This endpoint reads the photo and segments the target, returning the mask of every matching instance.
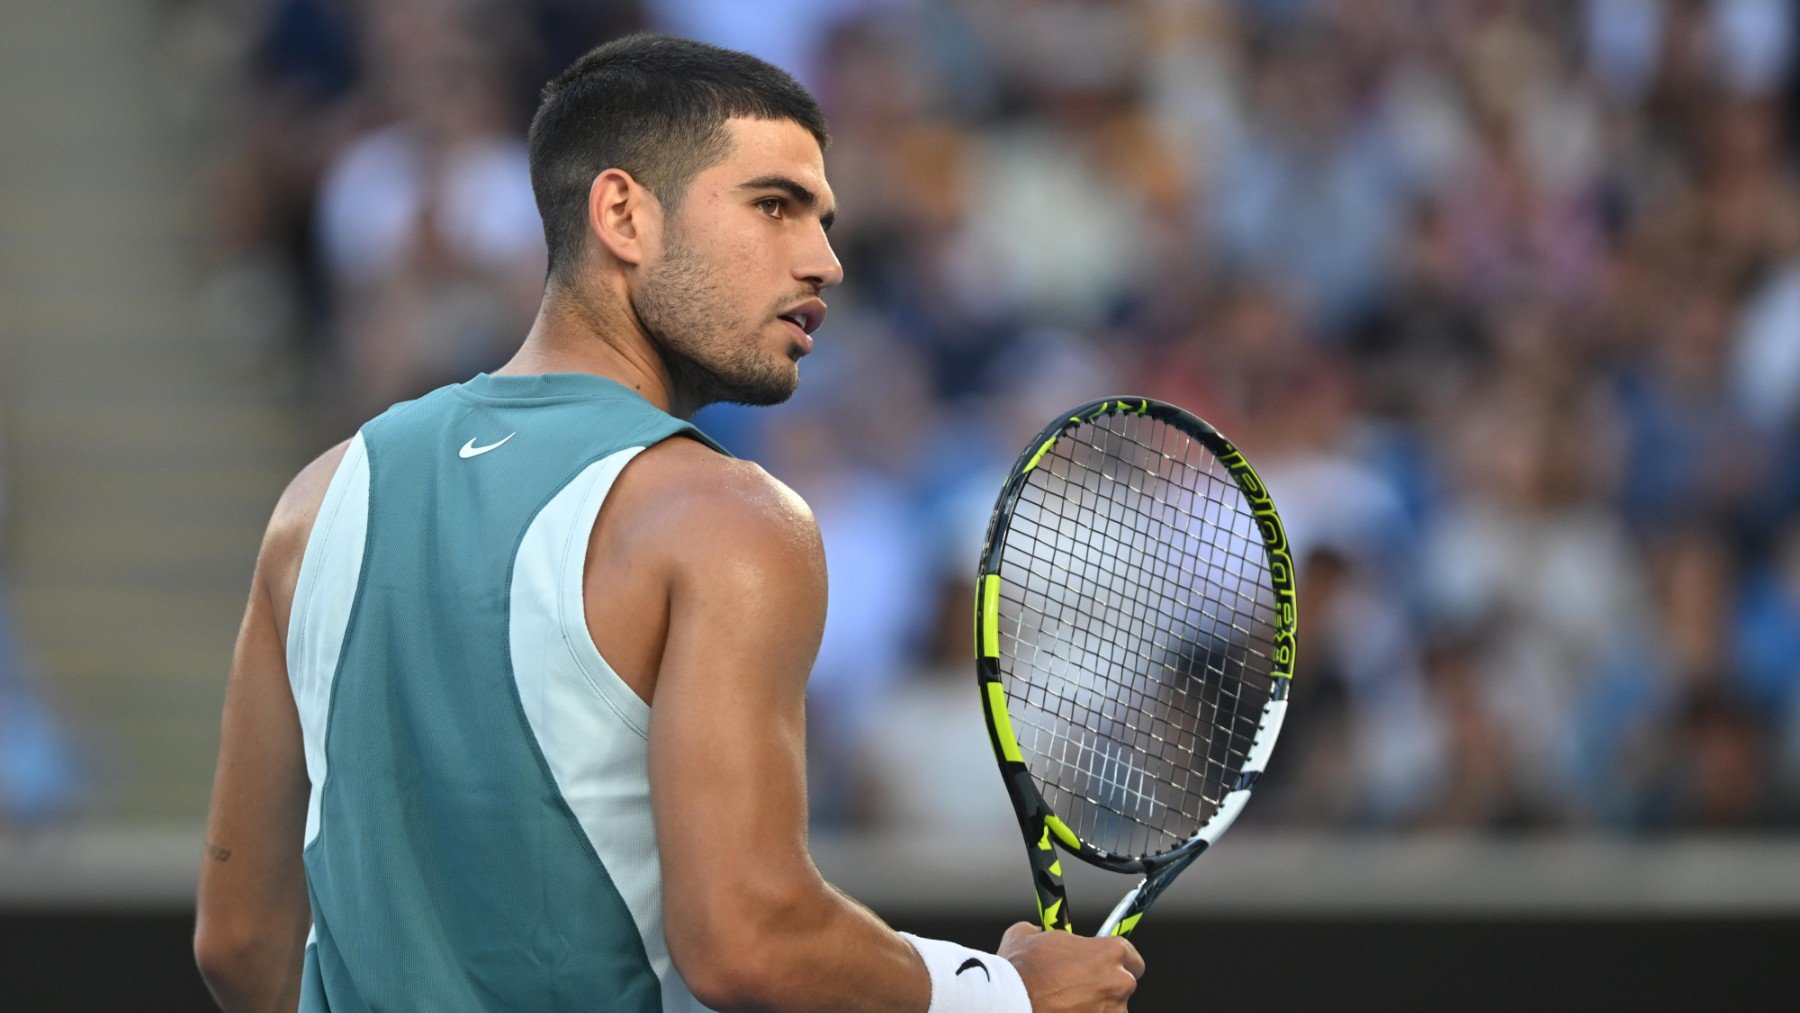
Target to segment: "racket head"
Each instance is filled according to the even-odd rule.
[[[1264,485],[1241,453],[1207,423],[1171,404],[1136,396],[1101,399],[1076,408],[1048,426],[1022,451],[996,503],[981,561],[976,603],[977,669],[992,743],[1033,856],[1046,927],[1069,927],[1051,840],[1088,862],[1118,872],[1175,872],[1226,829],[1241,809],[1278,733],[1293,668],[1297,605],[1285,533]]]

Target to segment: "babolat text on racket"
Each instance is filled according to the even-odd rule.
[[[1283,719],[1294,661],[1297,611],[1293,568],[1281,522],[1262,482],[1242,455],[1210,425],[1178,407],[1144,397],[1094,401],[1067,413],[1026,446],[1001,491],[983,549],[976,605],[978,673],[990,736],[1028,847],[1043,927],[1073,930],[1057,847],[1106,870],[1143,876],[1109,914],[1098,934],[1128,935],[1170,882],[1233,823],[1262,773]]]

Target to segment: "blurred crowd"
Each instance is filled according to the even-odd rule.
[[[980,724],[967,636],[974,565],[992,496],[1023,441],[1062,408],[1109,393],[1150,394],[1210,419],[1255,460],[1285,514],[1301,569],[1301,643],[1290,722],[1247,826],[1508,829],[1559,827],[1633,832],[1790,826],[1800,814],[1800,189],[1796,185],[1796,8],[1785,0],[1366,0],[638,0],[248,0],[200,6],[188,29],[195,46],[230,47],[234,72],[211,97],[215,226],[204,301],[216,339],[294,376],[333,440],[388,403],[499,364],[522,337],[538,299],[544,252],[525,169],[523,133],[542,82],[588,47],[630,29],[659,29],[755,52],[791,70],[820,97],[834,132],[826,168],[844,212],[832,236],[848,274],[794,402],[775,410],[707,409],[700,424],[798,489],[819,515],[831,570],[830,617],[811,692],[816,824],[962,830],[1010,821]]]

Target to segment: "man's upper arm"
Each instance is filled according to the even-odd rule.
[[[652,501],[654,523],[628,532],[663,548],[669,620],[651,706],[649,745],[650,783],[663,880],[665,935],[677,968],[697,997],[714,1008],[914,1012],[927,1008],[931,983],[918,953],[880,919],[830,887],[813,864],[806,843],[804,688],[823,633],[826,596],[824,553],[816,523],[799,498],[751,464],[686,455],[696,468],[685,475],[656,463],[631,481],[676,475]]]
[[[669,941],[678,960],[697,949],[711,950],[712,934],[730,924],[738,945],[755,936],[755,919],[806,917],[790,905],[825,889],[807,853],[804,751],[804,690],[824,626],[825,564],[816,524],[800,499],[752,465],[716,459],[687,480],[676,478],[652,525],[635,533],[667,546],[669,631],[657,675],[650,724],[650,779],[662,865]]]
[[[310,917],[300,856],[308,791],[301,731],[288,680],[284,646],[287,609],[313,519],[345,446],[340,445],[301,472],[281,497],[261,546],[227,684],[219,753],[199,886],[197,945],[202,961],[255,948],[257,939],[277,942],[297,960]]]

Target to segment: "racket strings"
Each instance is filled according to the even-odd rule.
[[[1205,659],[1194,657],[1192,642],[1179,641],[1173,645],[1157,642],[1157,648],[1175,651],[1173,659],[1159,662],[1173,675],[1198,667],[1204,667],[1219,677],[1221,694],[1236,699],[1235,684],[1225,679],[1225,657],[1210,653]],[[1033,652],[1032,663],[1039,664],[1045,652],[1056,655],[1057,642],[1038,639],[1019,645]],[[1175,618],[1157,604],[1133,598],[1133,603],[1167,622]],[[1104,621],[1078,605],[1070,606],[1069,615],[1082,621],[1084,625]],[[1174,704],[1176,709],[1197,720],[1204,719],[1217,720],[1217,713],[1210,716],[1182,709],[1179,697]],[[1047,576],[1044,584],[1074,597],[1067,584]],[[1155,661],[1154,656],[1140,653],[1138,658]],[[1193,752],[1190,747],[1179,745],[1184,751]],[[1212,618],[1210,613],[1202,610],[1202,614]],[[1267,652],[1255,651],[1259,656]]]
[[[1108,798],[1076,789],[1072,793],[1116,816],[1198,826],[1207,810],[1174,802],[1175,813],[1165,813],[1160,791],[1147,790],[1151,777],[1167,777],[1188,793],[1200,792],[1203,802],[1216,803],[1221,793],[1193,787],[1191,773],[1196,761],[1193,747],[1179,738],[1169,739],[1162,729],[1126,717],[1122,729],[1112,729],[1113,742],[1100,746],[1077,731],[1052,753],[1069,768],[1083,769],[1111,785]],[[1223,672],[1230,659],[1215,654],[1208,659],[1195,658],[1190,643],[1171,653],[1167,644],[1158,644],[1154,652],[1145,652],[1144,660],[1166,666],[1176,678],[1181,671],[1206,667],[1216,674]],[[1211,707],[1214,721],[1223,720],[1219,713],[1228,703],[1235,708],[1239,703],[1236,694],[1229,691],[1193,706],[1182,706],[1182,697],[1173,697],[1174,709],[1185,716],[1177,722],[1198,722],[1197,708]],[[1154,760],[1140,767],[1131,755],[1118,747],[1129,731],[1129,745],[1140,751],[1168,757],[1170,745],[1188,755],[1178,757],[1166,768]],[[1240,740],[1230,751],[1231,755],[1213,755],[1210,762],[1236,766],[1249,743]],[[1183,826],[1165,842],[1172,845],[1187,837],[1189,827]],[[1102,704],[1102,715],[1118,723],[1120,714]],[[1073,721],[1079,716],[1059,707],[1057,716]],[[1098,826],[1082,826],[1083,835],[1092,839]],[[1068,730],[1060,727],[1047,730],[1068,735]],[[1142,699],[1129,701],[1132,706],[1144,707]],[[1117,700],[1120,693],[1107,694]],[[1136,808],[1125,808],[1121,800]]]
[[[1266,571],[1261,555],[1253,558],[1237,550],[1238,545],[1216,544],[1209,547],[1217,549],[1223,560],[1206,575],[1214,587],[1226,589],[1224,583],[1216,577],[1232,566],[1237,579],[1229,590],[1239,600],[1255,605],[1260,604],[1255,593],[1261,582],[1261,574]],[[1201,472],[1214,487],[1202,501],[1207,505],[1215,508],[1213,516],[1196,516],[1151,495],[1151,500],[1190,520],[1197,519],[1203,523],[1217,525],[1223,518],[1218,509],[1224,496],[1236,494],[1236,485],[1209,472]],[[1209,617],[1218,621],[1221,617],[1209,610],[1204,602],[1195,602],[1179,597],[1186,582],[1196,581],[1203,576],[1189,567],[1181,567],[1187,556],[1175,559],[1182,582],[1173,582],[1163,579],[1163,583],[1173,589],[1174,600],[1183,607],[1200,609]],[[1148,512],[1141,516],[1159,527],[1163,536],[1155,540],[1160,544],[1170,544],[1169,536],[1179,529],[1167,519]],[[1075,466],[1094,474],[1109,482],[1118,481],[1115,477],[1094,470],[1076,461]],[[1032,487],[1026,487],[1021,498],[1040,506],[1046,505],[1042,499],[1032,499]],[[1261,543],[1247,533],[1242,541],[1259,552]],[[1249,635],[1258,635],[1256,631],[1239,626],[1239,632]],[[1258,637],[1266,646],[1273,647],[1272,637]],[[1252,585],[1251,593],[1247,594],[1242,590],[1247,578]],[[1247,571],[1248,567],[1258,568],[1254,578]],[[1103,531],[1102,536],[1118,541],[1117,537]],[[1089,444],[1096,451],[1105,452],[1103,448]],[[1159,579],[1165,575],[1153,575],[1151,579]],[[1133,487],[1131,491],[1135,493],[1143,491]]]
[[[1083,839],[1113,854],[1139,855],[1163,852],[1193,837],[1234,787],[1261,718],[1274,644],[1274,607],[1261,534],[1239,488],[1209,451],[1175,426],[1142,416],[1101,416],[1063,434],[1033,469],[1016,503],[1001,555],[1001,664],[1012,718],[1029,768],[1049,803]]]
[[[1252,638],[1251,650],[1260,655],[1267,656],[1268,651],[1257,651],[1254,643],[1259,642],[1272,649],[1272,639],[1235,622],[1235,617],[1224,620],[1202,602],[1192,602],[1179,597],[1181,584],[1171,584],[1167,581],[1159,581],[1174,588],[1175,599],[1180,606],[1196,609],[1209,619],[1228,623],[1235,630]],[[1132,592],[1131,603],[1142,610],[1148,610],[1154,613],[1156,618],[1161,619],[1165,627],[1176,619],[1170,609],[1163,607],[1161,603],[1153,599],[1147,599],[1136,593],[1139,589],[1127,585]],[[1184,557],[1177,557],[1174,561],[1184,584],[1200,579],[1192,566],[1183,566]],[[1068,586],[1058,581],[1053,573],[1044,573],[1044,579],[1064,591],[1068,591]],[[1227,486],[1223,480],[1209,474],[1208,479],[1219,484],[1219,493],[1228,488],[1235,493],[1235,485]],[[1089,623],[1095,621],[1098,617],[1085,613],[1077,602],[1073,610]],[[1241,563],[1250,561],[1243,554],[1234,552],[1223,553]],[[1239,598],[1255,602],[1254,595],[1245,595],[1240,589],[1233,589]],[[1151,519],[1168,530],[1172,527],[1165,521],[1153,518]],[[1223,587],[1222,583],[1215,578],[1210,578],[1214,586]],[[1219,500],[1209,497],[1207,501],[1209,505],[1216,505]],[[1104,448],[1090,444],[1093,449],[1104,452]],[[1194,659],[1184,655],[1183,660],[1192,663]],[[1103,478],[1111,482],[1112,477],[1100,473]],[[1067,534],[1059,528],[1057,534],[1061,536]],[[1169,539],[1163,538],[1160,544],[1168,544]],[[1230,691],[1230,684],[1223,685]],[[1135,444],[1141,448],[1145,445]],[[1223,675],[1223,670],[1217,673]],[[1211,464],[1210,455],[1207,456]]]

